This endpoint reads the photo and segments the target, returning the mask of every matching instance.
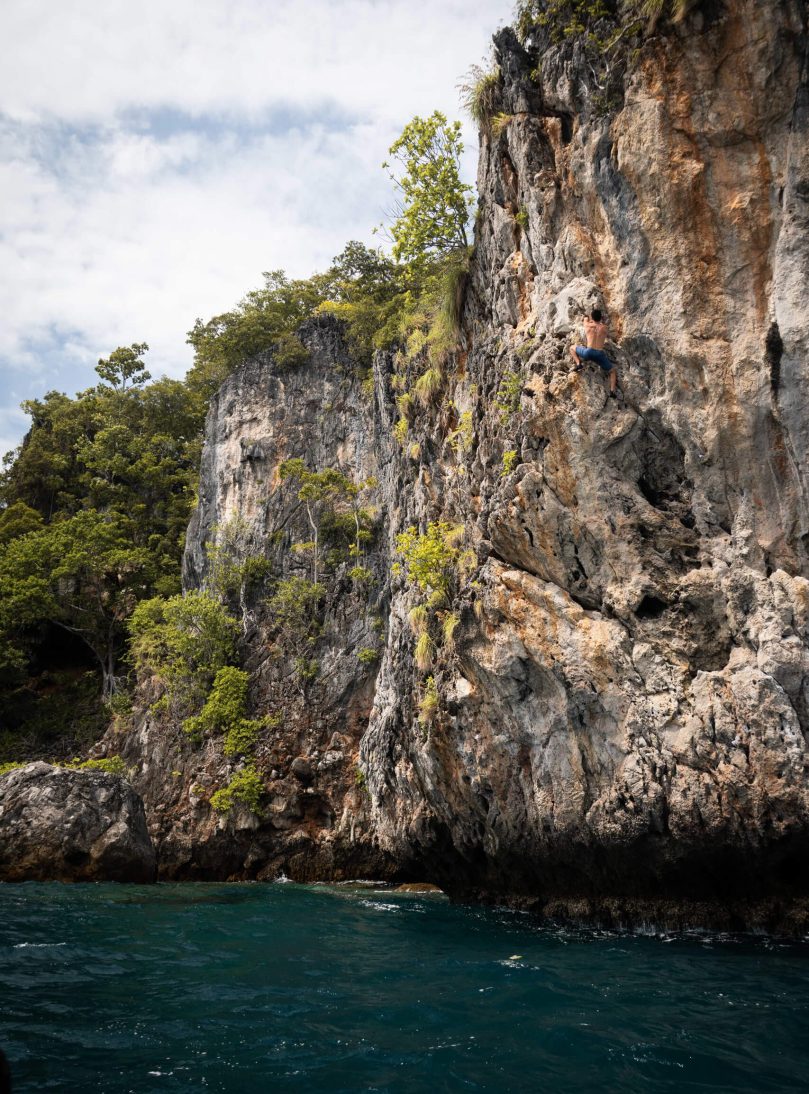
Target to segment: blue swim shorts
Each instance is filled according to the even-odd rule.
[[[612,371],[615,366],[610,360],[606,353],[602,350],[595,349],[582,346],[576,346],[575,351],[578,357],[582,360],[595,361],[605,373]]]

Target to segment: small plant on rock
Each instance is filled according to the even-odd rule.
[[[264,788],[263,782],[255,766],[248,765],[240,771],[235,773],[226,787],[221,788],[212,794],[210,798],[210,805],[217,813],[226,814],[232,809],[235,803],[242,803],[255,814],[260,815],[261,811],[260,804]]]

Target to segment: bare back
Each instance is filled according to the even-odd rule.
[[[586,337],[587,347],[592,349],[603,350],[608,333],[608,328],[606,323],[602,321],[597,322],[589,317],[585,317],[584,322],[584,328]]]

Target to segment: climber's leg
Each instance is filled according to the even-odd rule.
[[[584,368],[584,362],[589,352],[586,347],[584,347],[577,345],[570,346],[570,354],[575,366],[574,371],[578,372]]]

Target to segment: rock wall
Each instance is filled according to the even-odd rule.
[[[216,821],[189,782],[222,777],[222,758],[210,742],[202,756],[146,721],[127,747],[145,762],[141,783],[166,874],[345,876],[365,871],[432,880],[459,897],[510,901],[555,914],[794,926],[806,922],[809,836],[809,564],[808,425],[809,133],[806,8],[795,0],[706,2],[678,28],[594,62],[577,40],[554,45],[540,28],[524,49],[509,29],[495,38],[504,124],[482,132],[476,243],[464,314],[463,348],[445,366],[441,395],[412,415],[404,445],[394,435],[397,394],[412,388],[422,364],[377,354],[373,396],[363,393],[334,323],[323,321],[303,331],[313,359],[302,371],[283,375],[269,359],[248,363],[223,386],[209,416],[199,512],[189,533],[186,580],[205,580],[205,545],[234,511],[249,525],[248,543],[288,571],[290,536],[306,530],[276,470],[286,456],[378,478],[379,529],[370,560],[377,583],[361,594],[338,567],[331,577],[320,677],[299,696],[261,644],[266,621],[256,606],[245,636],[258,710],[285,701],[285,723],[262,757],[272,818]],[[392,573],[397,533],[439,519],[462,525],[475,562],[451,606],[461,623],[432,666],[439,707],[429,719],[417,715],[425,687],[407,614],[418,598],[402,574]],[[585,311],[597,303],[609,313],[622,394],[613,402],[596,372],[572,373],[568,352]],[[382,651],[379,665],[361,665],[356,651],[373,644]],[[305,787],[291,765],[296,755],[308,765]],[[164,776],[169,763],[179,769],[174,792]]]
[[[14,882],[34,880],[152,882],[156,873],[156,855],[147,830],[143,803],[123,778],[98,771],[69,770],[41,762],[35,762],[0,776],[0,880]]]
[[[135,767],[131,781],[144,800],[163,878],[268,878],[284,873],[299,880],[396,875],[396,863],[379,849],[367,826],[368,794],[357,764],[360,739],[368,724],[378,660],[361,660],[360,652],[384,649],[389,565],[386,544],[377,538],[359,559],[344,558],[319,576],[325,589],[322,629],[311,654],[319,664],[315,680],[301,681],[291,653],[275,647],[264,587],[236,608],[243,620],[242,651],[251,674],[252,716],[273,715],[280,723],[263,737],[254,757],[266,783],[262,817],[238,803],[226,817],[210,807],[209,797],[243,767],[243,760],[224,757],[221,737],[195,745],[178,725],[151,711],[148,685],[141,690],[144,710],[133,728],[121,723],[108,733],[105,747]],[[307,323],[299,333],[310,354],[307,364],[292,370],[279,369],[270,355],[248,362],[223,384],[208,412],[198,506],[189,529],[184,565],[185,587],[203,586],[210,577],[210,547],[228,542],[236,560],[262,557],[274,578],[312,577],[311,557],[293,546],[311,540],[311,527],[294,485],[278,478],[282,461],[302,456],[313,470],[334,467],[358,483],[377,472],[377,435],[370,396],[362,391],[362,372],[348,354],[338,323],[326,317]],[[356,581],[349,574],[359,561],[373,580]]]

